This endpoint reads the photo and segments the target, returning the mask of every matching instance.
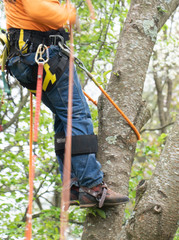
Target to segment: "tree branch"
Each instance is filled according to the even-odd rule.
[[[151,129],[149,129],[145,128],[147,129],[142,129],[141,132],[142,133],[146,131],[153,131],[162,130],[162,129],[172,125],[175,123],[173,122],[169,122],[171,123],[168,123],[160,127],[158,127]]]
[[[4,131],[13,124],[16,120],[25,104],[26,103],[29,96],[29,93],[27,93],[22,99],[18,107],[18,109],[14,115],[9,122],[3,125],[3,129]]]

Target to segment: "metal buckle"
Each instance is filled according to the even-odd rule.
[[[58,45],[56,44],[60,42],[63,46],[64,44],[64,38],[60,35],[50,35],[49,38],[50,38],[53,45]],[[53,39],[53,40],[52,41],[52,39]],[[58,41],[57,42],[57,40],[58,40]]]

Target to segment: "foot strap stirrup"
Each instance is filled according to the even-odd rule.
[[[104,203],[107,193],[108,189],[107,185],[103,182],[102,182],[101,186],[100,191],[96,191],[92,189],[85,187],[81,187],[81,190],[90,195],[96,198],[96,199],[98,203],[98,207],[101,208],[103,207]]]

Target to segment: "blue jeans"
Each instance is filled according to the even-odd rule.
[[[42,100],[45,105],[55,114],[55,118],[54,127],[55,133],[64,132],[66,135],[67,125],[67,119],[68,97],[68,86],[69,68],[67,67],[65,71],[61,77],[57,81],[50,91],[42,92]],[[83,155],[72,156],[71,163],[71,179],[76,178],[79,186],[85,186],[90,188],[97,185],[102,182],[103,176],[103,172],[99,169],[101,169],[101,164],[97,160],[95,154],[85,154]],[[72,120],[72,135],[89,135],[93,134],[93,126],[90,111],[87,103],[83,93],[81,87],[75,68],[74,69],[73,99]],[[9,66],[11,71],[15,77],[20,75],[20,69],[24,68],[20,62],[20,66]],[[63,176],[63,162],[60,156],[56,156],[59,162],[61,176]],[[61,50],[60,48],[52,46],[53,52],[50,48],[50,56]],[[30,76],[29,71],[31,66],[26,67],[28,76]],[[28,59],[30,58],[28,55]],[[30,81],[28,78],[28,82]],[[31,56],[34,57],[34,55]]]

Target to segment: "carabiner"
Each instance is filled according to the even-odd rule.
[[[37,49],[35,57],[35,60],[37,64],[42,63],[44,64],[48,62],[49,58],[49,50],[47,46],[43,44],[40,44]],[[43,56],[45,54],[46,51],[46,55],[45,58],[46,56],[45,60]]]

